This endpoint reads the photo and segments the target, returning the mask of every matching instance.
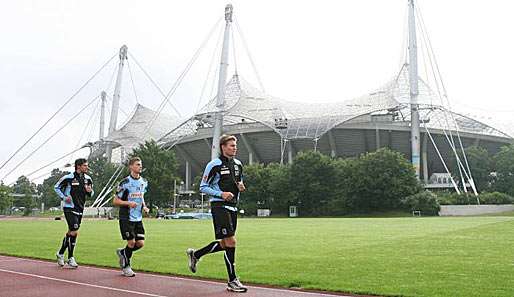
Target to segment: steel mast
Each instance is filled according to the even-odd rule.
[[[225,88],[227,76],[228,60],[229,49],[230,33],[231,26],[232,22],[233,6],[229,3],[225,8],[225,26],[223,43],[220,66],[219,73],[217,97],[216,106],[215,118],[214,122],[212,146],[211,151],[211,159],[218,158],[220,153],[219,140],[221,136],[223,127],[223,118],[225,95]]]
[[[116,80],[114,92],[111,112],[110,117],[109,129],[108,134],[111,135],[116,129],[118,114],[119,109],[120,95],[122,80],[123,69],[125,62],[127,59],[128,46],[124,45],[120,49],[119,56],[120,60],[119,63],[118,72]],[[106,156],[109,162],[111,162],[112,156],[112,143],[107,143],[106,148]]]
[[[415,13],[414,0],[409,0],[409,16],[408,20],[409,28],[409,76],[410,96],[411,118],[411,156],[412,164],[415,170],[416,177],[420,179],[420,123],[418,105],[418,74],[417,51],[416,26],[415,21]]]

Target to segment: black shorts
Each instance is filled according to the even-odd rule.
[[[64,214],[66,221],[67,222],[69,231],[75,231],[79,230],[82,218],[82,215],[77,214],[70,210],[64,210]]]
[[[237,225],[237,211],[233,211],[228,209],[221,206],[216,206],[211,208],[211,213],[213,218],[213,222],[215,233],[215,239],[222,239],[234,236],[236,231]]]
[[[134,239],[137,241],[141,240],[145,240],[145,230],[142,221],[137,222],[133,222],[128,220],[119,220],[119,223],[121,235],[123,240],[130,240]]]

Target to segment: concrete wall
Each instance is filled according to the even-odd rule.
[[[97,208],[85,207],[83,211],[83,216],[86,217],[95,217],[102,216],[100,217],[110,216],[112,217],[113,216],[114,208],[112,207],[101,207]]]
[[[484,214],[499,213],[511,211],[514,211],[514,205],[509,204],[505,205],[442,205],[439,214],[441,216],[467,216]]]

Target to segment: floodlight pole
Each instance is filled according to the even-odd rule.
[[[409,21],[408,19],[409,27],[409,74],[410,96],[411,118],[411,156],[412,164],[415,170],[416,177],[420,179],[420,130],[419,107],[417,98],[419,93],[418,88],[418,74],[417,51],[416,29],[415,20],[415,13],[414,0],[409,0]]]
[[[216,107],[214,124],[213,133],[213,138],[211,150],[211,160],[219,157],[220,152],[219,143],[219,139],[222,133],[223,123],[223,118],[225,95],[225,87],[227,76],[228,61],[229,47],[230,35],[230,31],[232,20],[233,8],[231,4],[227,4],[225,8],[225,21],[226,21],[224,33],[224,37],[221,58],[219,73]]]
[[[119,55],[119,59],[120,59],[113,97],[112,107],[110,117],[109,129],[108,134],[111,135],[115,131],[117,122],[119,107],[120,97],[120,93],[122,81],[122,77],[124,64],[127,57],[128,47],[124,44],[120,49]],[[109,162],[111,162],[112,156],[112,143],[107,143],[106,148],[106,156]]]
[[[173,212],[171,213],[175,214],[176,212],[176,206],[177,190],[177,182],[175,178],[174,182],[173,199]]]
[[[205,193],[202,192],[200,193],[201,197],[201,211],[203,214],[204,210],[204,197]]]

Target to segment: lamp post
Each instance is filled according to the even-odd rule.
[[[176,180],[174,180],[174,184],[173,197],[173,209],[172,213],[175,214],[176,212],[176,199],[177,193],[176,184]]]
[[[204,199],[205,193],[202,192],[200,193],[201,197],[201,210],[202,214],[204,211],[204,207],[203,209],[204,205]]]

